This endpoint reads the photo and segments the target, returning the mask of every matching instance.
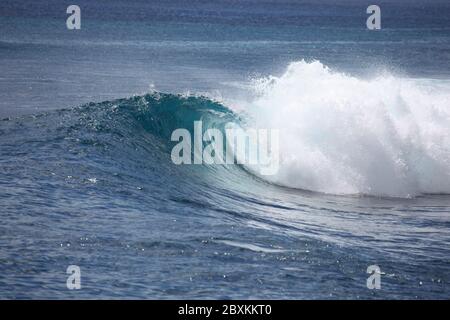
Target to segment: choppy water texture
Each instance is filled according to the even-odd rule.
[[[312,298],[392,298],[449,299],[450,270],[450,156],[449,5],[443,2],[382,2],[383,30],[374,34],[365,29],[365,3],[349,1],[337,6],[330,3],[276,2],[177,2],[81,2],[83,20],[82,30],[74,34],[65,30],[65,3],[1,1],[0,27],[8,32],[0,34],[0,116],[0,298]],[[258,127],[280,128],[281,167],[278,175],[264,178],[238,165],[174,165],[170,158],[172,130],[179,128],[191,129],[195,120],[202,120],[205,128],[223,128],[224,123],[233,122]],[[66,269],[70,264],[81,267],[82,290],[66,289]],[[382,270],[380,291],[366,288],[367,266],[378,265]],[[151,83],[159,90],[148,90]]]

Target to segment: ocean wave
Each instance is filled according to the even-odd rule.
[[[141,96],[89,104],[71,109],[61,110],[31,117],[33,122],[26,117],[18,121],[4,121],[1,127],[4,138],[11,132],[31,132],[30,142],[40,136],[40,144],[60,148],[47,150],[51,154],[68,151],[80,154],[92,154],[92,147],[103,152],[96,157],[101,158],[106,151],[119,167],[139,167],[145,161],[152,168],[151,173],[182,174],[189,172],[201,172],[202,179],[212,184],[215,179],[226,185],[240,185],[247,189],[262,189],[267,183],[289,188],[340,195],[368,195],[394,197],[412,197],[423,194],[450,194],[450,133],[449,84],[441,81],[403,79],[387,73],[371,79],[363,79],[333,71],[317,61],[311,62],[300,61],[291,64],[283,75],[264,78],[252,82],[254,98],[250,101],[216,102],[204,96],[181,95],[155,92]],[[246,128],[267,129],[279,129],[279,171],[274,175],[258,176],[258,171],[246,165],[174,165],[170,159],[171,150],[176,143],[171,140],[172,131],[182,128],[194,131],[194,121],[202,121],[204,131],[211,128],[223,130],[231,122]],[[40,128],[45,128],[45,134],[41,133]]]
[[[259,96],[243,108],[251,116],[254,126],[280,129],[280,169],[276,175],[263,178],[283,186],[335,194],[362,194],[395,197],[410,197],[427,193],[450,193],[450,86],[437,80],[425,82],[411,79],[404,79],[385,73],[370,79],[363,79],[331,70],[318,61],[311,62],[299,61],[289,65],[285,73],[279,77],[273,76],[254,81],[254,89]]]

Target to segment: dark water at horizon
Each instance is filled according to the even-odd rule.
[[[450,188],[449,111],[450,65],[450,4],[446,1],[381,1],[382,31],[368,31],[365,26],[367,1],[172,1],[77,1],[83,16],[81,30],[67,31],[65,10],[71,1],[1,1],[0,6],[0,177],[0,298],[121,298],[172,299],[186,298],[345,299],[448,299],[450,295]],[[274,104],[266,118],[280,120],[295,139],[284,141],[283,156],[298,156],[298,162],[283,164],[285,186],[297,183],[302,178],[312,182],[310,189],[281,187],[236,166],[177,166],[172,163],[170,133],[177,128],[191,128],[192,121],[202,119],[205,127],[241,120],[240,108],[253,104],[266,108]],[[334,186],[330,171],[343,179],[356,174],[360,188],[357,194],[338,195],[315,192]],[[275,75],[279,85],[261,100],[255,100],[254,79]],[[66,267],[78,264],[82,275],[82,290],[66,289]],[[368,290],[366,284],[368,265],[380,265],[382,290]],[[319,153],[338,161],[334,172],[318,159],[310,167],[300,159]],[[316,111],[297,113],[287,107],[296,101],[310,101]],[[313,151],[306,155],[298,143],[302,138]],[[290,63],[304,60],[290,73],[285,71]],[[373,91],[385,94],[379,101],[369,94]],[[363,103],[367,117],[361,116],[359,104]],[[285,84],[286,91],[276,91]]]
[[[247,96],[235,84],[257,77],[283,73],[289,63],[303,59],[317,60],[337,70],[366,76],[370,76],[385,69],[400,75],[423,78],[449,78],[448,62],[450,57],[449,33],[450,19],[450,6],[447,1],[382,1],[382,32],[371,32],[365,28],[366,8],[372,3],[365,1],[345,1],[337,4],[333,1],[156,1],[77,1],[82,10],[82,29],[73,31],[66,29],[66,8],[71,2],[55,0],[51,1],[2,1],[0,9],[0,57],[1,79],[0,116],[4,117],[39,111],[73,106],[94,101],[99,102],[148,92],[150,85],[159,91],[182,93],[187,92],[216,93],[226,96]]]

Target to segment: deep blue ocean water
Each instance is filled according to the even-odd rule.
[[[366,27],[368,1],[127,1],[123,0],[93,1],[77,0],[82,16],[81,30],[66,30],[68,1],[1,1],[0,8],[0,298],[49,298],[244,299],[253,298],[276,299],[414,299],[450,298],[450,200],[449,99],[450,77],[450,4],[446,1],[378,1],[382,14],[382,30],[369,32]],[[178,128],[192,129],[193,121],[202,119],[205,126],[240,120],[246,113],[245,106],[274,106],[268,117],[284,120],[286,129],[294,132],[292,141],[282,140],[284,156],[298,156],[298,162],[286,165],[287,183],[272,183],[239,166],[174,165],[171,160],[171,132]],[[337,177],[358,176],[357,192],[352,194],[336,186],[322,162],[303,163],[297,139],[307,139],[312,149],[325,155],[335,146],[346,169],[336,169]],[[304,118],[307,113],[283,115],[281,103],[295,104],[296,99],[316,105],[321,117]],[[402,152],[392,163],[405,161],[404,182],[389,178],[391,161],[386,160],[396,146]],[[253,88],[256,80],[271,75],[277,77],[278,86],[261,99]],[[66,289],[67,266],[80,266],[82,287],[79,291]],[[366,285],[368,265],[378,265],[382,270],[380,290],[369,290]],[[357,93],[384,92],[388,98],[360,104]],[[365,124],[345,136],[354,144],[341,140],[340,133],[360,122],[360,106],[368,116]],[[302,177],[308,177],[313,185],[299,188],[290,187]],[[324,90],[300,92],[307,83],[326,86]],[[302,61],[291,78],[286,70],[291,63]],[[357,152],[366,155],[365,162],[348,161]],[[394,114],[378,115],[382,107],[395,109]],[[313,61],[332,69],[336,77],[321,69]],[[381,123],[395,117],[387,133]],[[326,120],[326,115],[340,127],[335,130]],[[276,91],[283,84],[293,90]],[[328,184],[335,192],[321,192]],[[407,113],[408,122],[396,118]]]

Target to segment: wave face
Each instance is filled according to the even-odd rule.
[[[156,93],[0,121],[0,186],[2,253],[9,262],[1,267],[5,279],[0,286],[0,298],[73,298],[73,292],[64,288],[66,279],[61,277],[69,264],[79,264],[86,276],[76,298],[110,297],[147,298],[218,298],[222,299],[265,298],[372,298],[374,293],[365,287],[367,266],[376,263],[382,267],[389,289],[382,293],[384,298],[448,298],[448,221],[448,195],[429,195],[406,199],[338,196],[295,189],[300,188],[338,193],[365,192],[398,195],[421,191],[445,191],[448,155],[444,149],[448,119],[442,107],[446,98],[392,78],[367,82],[331,72],[318,63],[299,63],[291,66],[285,75],[263,85],[263,92],[246,113],[239,113],[206,98]],[[223,129],[226,123],[233,122],[245,126],[281,125],[283,166],[273,182],[294,187],[283,188],[260,178],[240,165],[175,165],[171,160],[171,133],[178,128],[193,130],[193,121],[202,120],[204,129],[215,128]],[[404,168],[414,157],[421,160],[423,169],[417,164],[409,171]],[[390,173],[399,174],[403,171],[407,175],[398,182]],[[373,87],[387,95],[377,100]],[[386,104],[395,97],[395,113]],[[405,159],[406,164],[397,164],[390,156]],[[420,109],[431,96],[433,104]],[[349,87],[353,84],[361,90],[354,92]],[[406,98],[402,91],[407,89],[411,92]],[[302,284],[292,286],[292,279]],[[336,279],[342,279],[342,285],[336,284]]]
[[[386,73],[367,80],[332,71],[318,61],[309,63],[301,61],[290,64],[286,72],[280,77],[269,77],[255,81],[255,89],[260,96],[248,107],[257,126],[280,128],[280,169],[275,176],[267,177],[270,181],[284,186],[335,194],[362,194],[395,197],[409,197],[427,193],[450,193],[450,84],[402,79]]]

